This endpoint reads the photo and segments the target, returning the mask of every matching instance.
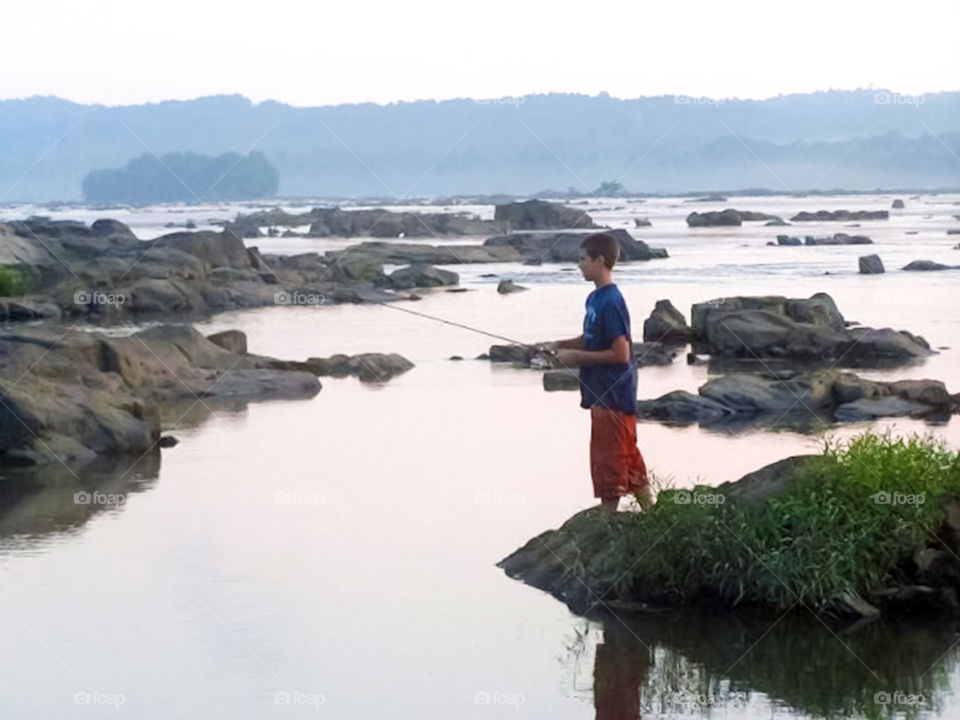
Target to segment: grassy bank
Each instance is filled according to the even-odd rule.
[[[592,570],[601,572],[600,583],[620,597],[649,597],[653,587],[658,600],[677,604],[707,599],[726,605],[759,604],[785,609],[797,605],[828,613],[847,592],[862,596],[879,587],[895,584],[900,570],[924,544],[939,545],[934,536],[943,523],[949,498],[960,492],[960,456],[929,436],[896,437],[868,432],[847,442],[827,441],[822,454],[799,466],[762,500],[724,495],[721,488],[699,486],[692,490],[662,489],[652,507],[624,519],[612,547]]]

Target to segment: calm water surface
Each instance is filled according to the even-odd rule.
[[[272,308],[220,315],[197,326],[206,333],[234,327],[247,333],[250,351],[292,359],[367,351],[400,352],[417,367],[381,386],[330,377],[316,398],[172,414],[167,420],[182,442],[161,457],[78,473],[84,488],[126,499],[113,507],[75,504],[76,481],[63,470],[52,471],[36,486],[6,493],[0,514],[1,709],[10,718],[120,717],[546,718],[703,717],[810,717],[909,713],[960,716],[955,624],[874,626],[841,637],[811,617],[746,618],[681,614],[573,616],[558,600],[507,578],[494,564],[528,539],[593,503],[588,464],[589,420],[575,393],[544,393],[539,374],[470,359],[489,348],[490,338],[378,306],[341,306],[325,308]],[[636,340],[656,299],[669,298],[687,315],[691,303],[733,294],[832,295],[847,319],[919,333],[944,351],[916,367],[864,373],[875,378],[933,377],[960,391],[960,273],[894,273],[912,258],[960,263],[956,237],[947,237],[957,196],[926,196],[886,223],[780,228],[686,230],[686,212],[728,206],[788,214],[800,209],[889,207],[891,195],[860,198],[742,198],[715,207],[664,199],[593,214],[615,227],[647,214],[655,224],[634,234],[670,251],[670,259],[621,267],[615,274],[631,309]],[[527,342],[578,335],[587,286],[571,265],[529,266],[453,266],[469,293],[430,292],[412,308]],[[788,455],[817,451],[824,437],[779,429],[732,434],[640,423],[639,442],[649,467],[678,485],[719,484]],[[707,379],[707,368],[687,366],[681,358],[669,367],[640,369],[640,397],[654,397],[677,388],[693,391]],[[779,233],[820,235],[840,231],[869,234],[875,247],[773,247],[764,244]],[[901,420],[877,424],[903,432],[933,432],[960,448],[957,417],[944,426]],[[874,278],[855,274],[858,255],[878,251],[889,273]],[[486,272],[509,276],[532,290],[500,297]],[[286,252],[338,246],[336,241],[299,241]],[[150,220],[161,229],[174,210],[154,207]],[[622,200],[594,200],[596,207],[620,207]],[[268,239],[249,242],[275,252]],[[842,428],[845,437],[865,426]]]

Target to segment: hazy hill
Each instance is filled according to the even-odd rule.
[[[82,178],[95,169],[117,168],[142,155],[188,152],[214,156],[260,150],[279,175],[278,195],[415,196],[466,193],[533,193],[544,188],[592,190],[602,181],[617,179],[634,191],[671,191],[763,187],[780,190],[960,187],[960,93],[938,93],[910,99],[882,91],[860,90],[783,96],[763,101],[706,102],[702,99],[667,96],[628,100],[553,93],[487,103],[468,99],[300,108],[274,102],[254,104],[237,94],[125,107],[86,106],[46,97],[0,102],[0,200],[80,200]]]

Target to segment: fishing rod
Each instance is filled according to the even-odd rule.
[[[452,321],[425,313],[404,308],[382,301],[375,300],[374,302],[385,307],[429,319],[477,333],[498,339],[507,341],[508,343],[526,347],[532,346],[533,344],[517,341],[508,337],[469,326],[465,324]],[[553,351],[539,345],[539,349],[553,355]]]

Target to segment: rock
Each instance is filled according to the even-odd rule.
[[[851,373],[832,370],[823,373],[782,371],[751,373],[741,372],[714,377],[699,388],[699,397],[683,391],[674,391],[653,400],[640,400],[637,405],[639,417],[671,424],[699,423],[704,426],[737,426],[748,429],[772,420],[775,426],[805,429],[826,423],[859,421],[885,417],[909,416],[940,419],[958,411],[943,383],[935,380],[871,381]]]
[[[512,279],[503,279],[498,283],[497,292],[501,294],[506,294],[528,290],[528,288],[524,286],[516,285]]]
[[[645,217],[639,218],[634,218],[634,225],[636,228],[645,227],[651,227],[652,225],[651,221]]]
[[[542,380],[544,390],[552,391],[579,390],[579,372],[575,369],[555,369],[544,371]]]
[[[737,226],[742,225],[741,215],[735,210],[731,209],[726,210],[703,213],[692,212],[687,216],[686,221],[689,227]]]
[[[504,224],[512,231],[551,229],[597,228],[598,227],[586,212],[557,204],[535,199],[529,201],[495,205],[494,221]]]
[[[483,235],[502,231],[502,224],[483,220],[471,213],[423,213],[390,211],[380,208],[346,211],[338,207],[328,208],[316,207],[305,213],[289,213],[278,208],[254,213],[248,215],[238,214],[236,220],[226,225],[242,237],[261,237],[260,226],[309,226],[308,237],[347,237],[366,236],[395,238],[400,237],[413,237]]]
[[[776,218],[765,223],[764,222],[764,226],[769,227],[784,226],[788,226],[791,224],[778,217]]]
[[[672,304],[668,299],[656,301],[655,307],[650,316],[645,321],[643,327],[643,341],[653,341],[668,344],[677,344],[684,345],[689,342],[691,331],[684,317]]]
[[[829,405],[832,398],[832,378],[828,373],[821,377],[803,376],[787,379],[743,373],[715,377],[699,388],[698,392],[703,397],[716,402],[738,413],[746,414],[797,409],[801,410],[819,408]]]
[[[491,362],[499,362],[522,363],[529,366],[531,360],[537,353],[537,347],[530,345],[514,345],[492,345],[489,349],[488,355]]]
[[[808,299],[788,299],[780,296],[723,298],[693,305],[691,316],[691,326],[694,352],[729,358],[825,361],[835,360],[848,367],[876,367],[878,363],[893,364],[906,362],[932,354],[927,343],[921,339],[889,329],[878,330],[862,327],[848,328],[829,294],[819,293]]]
[[[838,406],[835,411],[836,419],[840,422],[855,422],[871,420],[883,417],[920,416],[930,412],[930,408],[920,403],[896,397],[885,397],[872,399],[862,399]]]
[[[321,376],[357,376],[362,382],[384,382],[399,374],[403,373],[414,367],[413,363],[396,353],[387,354],[377,353],[364,353],[352,356],[340,354],[325,358],[310,357],[306,362],[316,375]]]
[[[656,420],[668,425],[684,425],[694,423],[708,425],[733,415],[731,409],[709,398],[696,395],[681,390],[677,390],[652,400],[638,400],[637,405],[637,416],[641,418]]]
[[[234,354],[247,354],[247,339],[244,332],[237,330],[228,330],[216,333],[207,336],[208,340]]]
[[[955,269],[955,267],[942,264],[927,260],[915,260],[906,265],[902,269],[906,271],[937,271],[942,270]]]
[[[581,241],[591,233],[569,231],[560,233],[518,233],[492,237],[486,240],[483,247],[491,249],[512,248],[523,258],[550,262],[578,262]],[[645,242],[634,239],[625,229],[618,229],[603,230],[617,241],[620,253],[618,262],[638,260],[642,261],[667,257],[666,249],[658,248],[650,248]]]
[[[240,238],[228,231],[217,233],[204,231],[200,232],[180,232],[164,235],[153,242],[156,247],[176,249],[199,258],[213,267],[219,266],[242,269],[251,269],[252,265],[245,246]]]
[[[164,435],[160,437],[157,443],[157,446],[162,449],[169,448],[176,446],[179,442],[178,438],[174,436],[170,435]]]
[[[855,211],[841,210],[833,211],[821,210],[814,213],[804,211],[797,214],[789,219],[794,222],[821,221],[845,221],[843,222],[866,220],[884,220],[889,218],[889,211],[885,210],[875,211]]]
[[[671,364],[679,352],[679,347],[676,345],[653,341],[633,344],[632,348],[634,357],[634,364],[637,368],[648,366],[663,366]]]
[[[688,198],[683,201],[689,203],[698,202],[727,202],[728,198],[722,195],[718,194],[711,194],[706,196],[694,198]]]
[[[777,235],[777,244],[781,246],[799,246],[803,244],[800,238],[783,235]]]
[[[702,213],[693,212],[687,216],[686,221],[689,227],[735,226],[739,226],[745,221],[778,221],[783,222],[782,218],[774,215],[748,211],[740,211],[728,208],[722,211],[717,211]]]
[[[947,235],[956,235],[960,234],[960,229],[959,229],[953,228],[955,229],[948,229],[947,231]]]
[[[903,199],[895,199],[891,204],[892,209],[904,209],[905,205]]]
[[[389,275],[390,284],[396,289],[404,289],[456,285],[460,281],[457,273],[423,264],[415,264],[398,269]]]
[[[271,397],[313,397],[320,389],[320,383],[309,372],[275,370],[275,359],[252,355],[238,355],[220,347],[189,326],[160,325],[128,336],[108,336],[101,333],[49,327],[29,327],[16,332],[0,332],[0,378],[20,378],[15,384],[0,381],[0,392],[6,394],[0,416],[0,462],[21,464],[86,463],[100,456],[144,455],[154,451],[161,438],[161,409],[186,400],[195,406],[226,398],[248,401]]]
[[[837,233],[832,236],[822,237],[817,237],[809,236],[805,237],[805,245],[811,246],[822,245],[839,245],[862,244],[871,244],[874,242],[868,236],[856,235],[852,236],[845,233]]]
[[[442,264],[518,262],[524,258],[511,246],[441,245],[436,246],[408,243],[375,241],[362,243],[348,248],[342,251],[328,251],[324,257],[327,262],[336,263],[341,256],[360,254],[371,257],[384,264]]]
[[[859,270],[860,274],[880,274],[884,273],[884,267],[880,257],[875,254],[865,256],[861,256],[859,259]]]

